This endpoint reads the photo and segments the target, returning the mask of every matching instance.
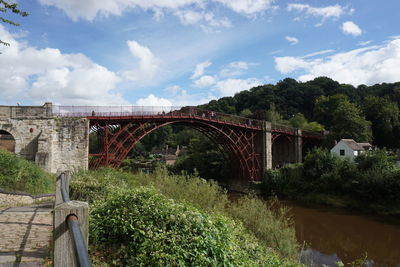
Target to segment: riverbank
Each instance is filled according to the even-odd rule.
[[[400,169],[396,166],[392,156],[388,151],[384,150],[371,151],[356,157],[354,161],[347,159],[343,159],[324,150],[320,149],[315,149],[306,155],[303,164],[292,164],[286,165],[277,170],[267,170],[263,182],[264,187],[263,191],[266,196],[277,196],[281,199],[288,199],[303,202],[321,204],[343,208],[360,210],[367,213],[391,215],[396,216],[400,216]]]

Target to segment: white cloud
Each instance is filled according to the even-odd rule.
[[[181,90],[181,87],[177,85],[171,85],[173,86],[168,86],[165,90],[168,94],[175,95]]]
[[[81,18],[87,20],[93,20],[95,17],[100,15],[105,16],[113,15],[118,16],[128,9],[133,8],[141,8],[146,10],[149,9],[154,11],[157,17],[160,17],[160,13],[162,9],[167,9],[174,10],[188,6],[194,5],[198,6],[202,6],[202,0],[145,0],[147,1],[139,0],[109,0],[105,1],[91,0],[38,0],[42,5],[53,6],[63,10],[72,20],[76,21]]]
[[[204,104],[216,98],[211,94],[209,93],[205,94],[203,93],[197,94],[190,94],[185,90],[180,90],[178,93],[173,96],[174,97],[169,100],[172,102],[174,106],[192,106],[202,104]]]
[[[306,81],[321,76],[328,76],[340,82],[356,85],[363,84],[371,85],[376,83],[389,82],[398,82],[400,75],[400,38],[388,42],[380,46],[371,46],[340,53],[325,57],[311,59],[307,59],[300,57],[275,57],[276,69],[282,73],[286,74],[300,71],[305,73],[297,78],[302,81]]]
[[[197,87],[202,88],[210,86],[216,83],[216,81],[215,77],[208,75],[206,75],[201,77],[193,83]]]
[[[247,90],[253,87],[263,84],[261,80],[254,78],[250,78],[246,79],[229,79],[218,81],[214,88],[217,91],[223,96],[232,96],[236,93],[245,90]]]
[[[272,4],[276,1],[274,0],[213,0],[220,3],[221,3],[234,11],[238,13],[242,13],[248,15],[253,15],[257,13],[262,12],[268,9],[274,8]]]
[[[347,21],[342,24],[341,29],[344,32],[342,33],[349,34],[354,36],[358,36],[362,34],[362,31],[359,26],[354,23],[355,22],[349,21]]]
[[[316,56],[320,55],[327,54],[335,52],[335,50],[329,49],[328,50],[316,51],[318,52],[311,53],[304,56],[301,58],[307,58]]]
[[[285,36],[285,39],[293,45],[298,44],[296,43],[300,43],[299,42],[298,38],[290,36]]]
[[[226,17],[222,18],[215,18],[214,13],[210,12],[201,12],[190,10],[179,10],[174,13],[180,20],[182,24],[186,25],[201,24],[201,27],[204,31],[209,32],[215,31],[216,29],[223,28],[229,28],[232,26],[232,22]]]
[[[61,9],[74,21],[81,19],[92,21],[94,19],[98,16],[119,16],[125,11],[130,9],[139,8],[146,10],[153,10],[155,19],[159,19],[163,17],[165,11],[174,12],[180,10],[187,10],[182,21],[186,22],[188,24],[192,24],[193,21],[199,20],[199,14],[191,13],[187,11],[189,8],[196,9],[205,10],[207,6],[213,2],[219,3],[234,11],[235,12],[246,15],[253,15],[275,7],[271,5],[276,1],[274,0],[144,0],[109,0],[105,1],[91,0],[38,0],[42,5],[51,6]],[[223,24],[227,22],[225,19],[225,22],[218,22]]]
[[[8,67],[0,68],[0,98],[3,103],[15,103],[17,101],[32,102],[35,104],[42,104],[46,101],[65,104],[84,105],[127,104],[127,103],[120,94],[113,92],[113,90],[120,81],[118,75],[104,67],[94,62],[83,54],[63,54],[60,50],[51,48],[39,49],[29,46],[23,42],[16,40],[4,27],[0,25],[0,36],[12,45],[9,47],[0,47],[1,56],[1,64]]]
[[[222,69],[219,74],[222,77],[227,77],[238,76],[243,74],[251,67],[257,65],[256,63],[247,62],[243,61],[234,61],[236,62],[232,62],[226,66],[222,68]]]
[[[160,59],[156,58],[148,47],[140,45],[138,42],[132,40],[127,42],[130,51],[132,55],[136,57],[139,61],[138,68],[130,71],[125,71],[123,74],[126,79],[134,81],[138,81],[144,83],[148,81],[152,80],[159,70]]]
[[[369,40],[367,41],[359,42],[358,45],[360,46],[364,46],[369,44],[373,41]]]
[[[180,20],[184,25],[196,24],[203,20],[204,15],[202,12],[198,12],[190,10],[179,10],[175,12],[175,14]]]
[[[209,61],[205,61],[196,65],[195,70],[192,76],[190,77],[193,79],[197,78],[203,75],[206,68],[207,68],[213,64]]]
[[[143,98],[141,98],[136,101],[136,105],[139,106],[155,106],[159,107],[164,106],[172,106],[172,102],[170,100],[163,98],[159,98],[155,96],[152,94],[151,94],[147,96],[149,97]]]
[[[175,85],[173,86],[169,86],[164,90],[168,92],[172,95],[167,98],[160,98],[152,94],[145,98],[142,98],[136,101],[136,105],[143,106],[164,106],[168,107],[173,106],[171,107],[188,106],[193,106],[206,103],[215,98],[212,94],[203,94],[205,93],[197,94],[190,94],[185,90],[181,89],[180,86]]]
[[[308,64],[302,57],[292,57],[286,56],[288,57],[276,57],[275,60],[275,68],[280,72],[284,74],[286,74],[290,73],[299,69],[303,69],[307,68]]]
[[[339,18],[346,13],[347,8],[342,6],[338,4],[330,6],[322,7],[313,7],[307,4],[290,3],[289,5],[288,3],[287,9],[289,12],[294,11],[301,12],[305,12],[306,15],[308,15],[322,18],[322,22],[317,24],[316,26],[320,26],[324,21],[330,18],[338,19]],[[296,19],[299,20],[298,16]],[[349,12],[354,12],[350,10]]]

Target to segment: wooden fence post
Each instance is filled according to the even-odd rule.
[[[67,216],[73,214],[78,217],[79,223],[84,240],[87,248],[88,244],[89,225],[88,221],[89,211],[88,203],[74,200],[72,201],[64,202],[61,193],[61,175],[58,174],[56,184],[56,201],[54,209],[54,220],[53,243],[54,248],[53,263],[53,267],[75,267],[79,266],[76,260],[76,255],[74,251],[74,247],[70,232],[68,229]],[[69,173],[66,173],[66,177],[65,181],[68,189],[69,181]]]

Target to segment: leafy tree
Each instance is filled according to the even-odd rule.
[[[184,154],[179,156],[175,164],[174,168],[175,172],[179,172],[184,171],[191,174],[197,172],[199,176],[207,179],[221,180],[225,178],[229,180],[231,175],[229,172],[229,163],[220,152],[215,148],[215,144],[205,136],[197,134],[197,136],[191,139],[188,148],[188,152]]]
[[[297,113],[296,115],[292,117],[289,121],[291,125],[292,126],[296,128],[301,128],[301,129],[307,124],[308,124],[307,120],[302,113]]]
[[[308,122],[307,120],[302,113],[297,113],[296,115],[292,117],[289,121],[291,126],[297,128],[308,131],[313,131],[320,132],[325,130],[323,125],[322,125],[317,122]]]
[[[338,94],[340,89],[340,84],[336,81],[335,81],[328,77],[318,77],[306,83],[313,85],[314,85],[324,90],[324,95],[329,95],[327,96]]]
[[[315,111],[314,115],[318,122],[319,122],[326,126],[331,132],[331,136],[335,139],[350,138],[360,142],[363,141],[369,141],[372,139],[371,126],[371,122],[366,120],[360,108],[349,101],[347,96],[343,95],[336,95],[332,96],[322,96],[316,99]]]
[[[298,88],[300,84],[296,80],[287,78],[277,83],[276,88],[276,92],[277,98],[276,98],[279,102],[275,103],[277,106],[278,112],[283,115],[284,119],[288,119],[298,112],[301,112],[304,100],[304,92]]]
[[[314,122],[307,123],[302,129],[308,131],[320,132],[325,131],[325,129],[323,125],[319,124],[319,123],[314,121]]]
[[[13,3],[9,1],[4,0],[0,0],[0,12],[6,13],[9,11],[13,13],[24,17],[29,15],[27,12],[23,11],[20,10],[17,3]],[[2,16],[0,16],[0,21],[4,23],[16,26],[19,26],[20,24],[16,22],[6,18]],[[1,40],[0,39],[0,44],[2,44],[8,46],[10,44]]]
[[[353,104],[348,101],[345,101],[339,105],[339,106],[333,113],[332,127],[331,128],[332,132],[332,136],[337,140],[343,138],[349,138],[353,139],[358,142],[372,141],[371,122],[366,120],[362,112],[357,106]]]
[[[266,111],[266,115],[265,119],[273,123],[283,124],[287,124],[286,123],[283,119],[281,115],[277,110],[276,112],[275,104],[272,104],[270,109]]]
[[[248,109],[246,109],[242,110],[239,114],[241,116],[246,117],[250,117],[252,116],[252,112]]]
[[[319,96],[324,95],[324,93],[323,89],[317,86],[311,84],[305,83],[301,83],[303,84],[299,84],[298,89],[299,90],[303,92],[303,105],[299,108],[299,112],[303,113],[308,120],[312,120],[314,116],[314,107],[316,100]]]
[[[371,96],[367,96],[364,101],[363,109],[367,119],[372,122],[372,131],[373,135],[374,143],[380,147],[400,147],[400,126],[399,109],[398,104],[389,100],[388,98],[384,97]]]
[[[347,96],[338,94],[339,95],[329,96],[321,96],[316,99],[316,101],[314,111],[314,117],[316,121],[324,125],[329,129],[330,129],[334,118],[334,113],[338,108],[341,105],[346,102],[348,102],[348,98]]]

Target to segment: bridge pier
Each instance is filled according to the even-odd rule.
[[[271,123],[266,121],[264,121],[262,125],[262,132],[260,132],[257,139],[256,140],[256,152],[262,156],[261,167],[261,178],[266,170],[272,168],[272,140],[271,127]]]
[[[294,163],[301,163],[303,159],[302,158],[302,147],[303,141],[302,134],[302,130],[298,129],[297,129],[294,141],[294,148],[295,152],[294,154],[295,156]]]

